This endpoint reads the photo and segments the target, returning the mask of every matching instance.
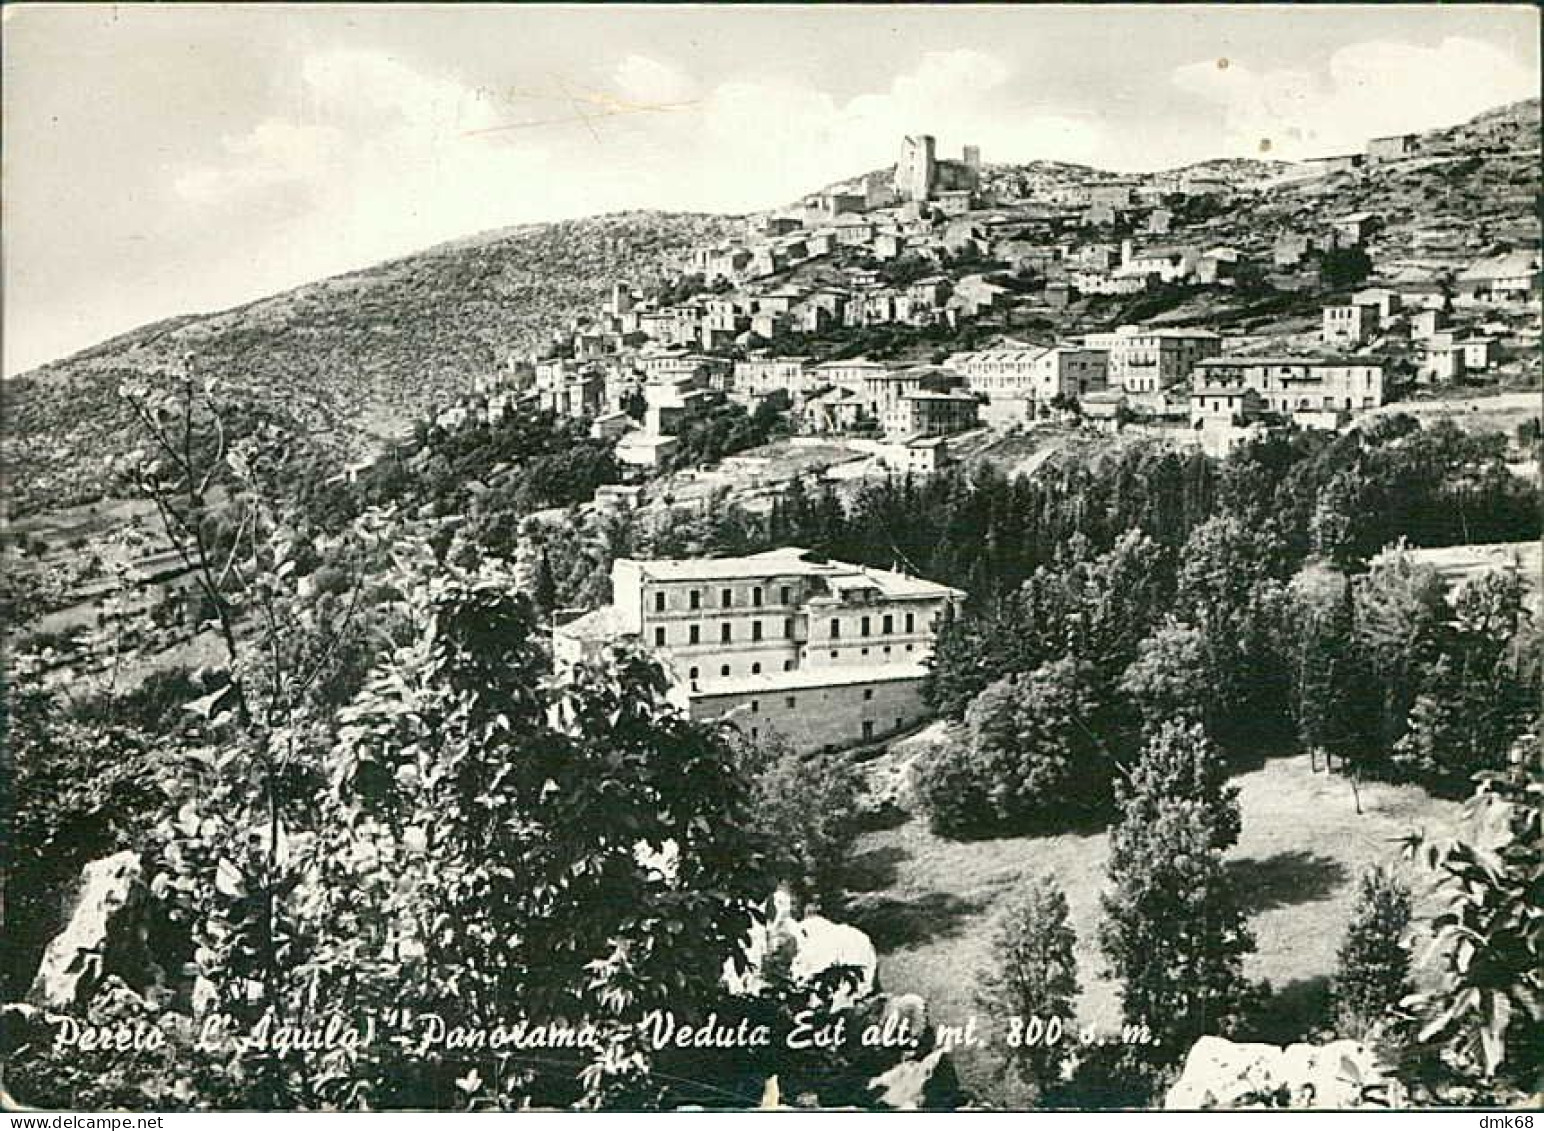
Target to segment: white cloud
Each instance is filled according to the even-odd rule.
[[[930,51],[880,89],[838,99],[819,80],[767,75],[740,77],[705,90],[681,68],[646,54],[631,53],[616,61],[604,90],[582,90],[550,77],[489,90],[416,69],[380,52],[341,50],[312,54],[299,66],[299,93],[289,114],[266,117],[245,133],[224,139],[221,158],[175,172],[172,188],[184,203],[205,211],[287,218],[275,257],[304,255],[314,271],[340,269],[505,223],[633,207],[747,210],[784,203],[823,184],[893,162],[902,134],[932,132],[945,156],[975,143],[989,161],[1049,157],[1088,160],[1104,142],[1100,124],[1019,104],[1012,93],[1013,69],[1002,57],[975,50]]]
[[[632,54],[623,59],[615,71],[614,80],[622,95],[631,102],[656,105],[675,105],[691,101],[696,96],[696,85],[690,77],[675,67],[644,55]]]
[[[1269,141],[1271,156],[1302,157],[1362,148],[1366,138],[1457,123],[1493,106],[1537,94],[1537,75],[1504,51],[1473,39],[1449,36],[1432,49],[1387,41],[1367,41],[1342,47],[1331,56],[1323,73],[1291,68],[1259,71],[1224,60],[1210,60],[1177,67],[1171,77],[1177,88],[1218,104],[1223,110],[1224,136],[1218,139],[1218,152],[1258,154],[1261,141]]]
[[[307,57],[300,68],[300,92],[293,115],[266,117],[247,132],[223,139],[223,159],[178,170],[172,190],[190,205],[244,215],[283,216],[282,239],[269,241],[256,268],[301,277],[352,267],[510,221],[521,200],[531,200],[539,210],[555,207],[561,189],[543,172],[547,156],[533,139],[511,140],[494,96],[447,77],[425,74],[377,52],[329,51]]]
[[[1087,161],[1104,143],[1104,129],[1096,122],[1019,104],[1013,92],[1014,69],[1000,57],[976,50],[928,51],[882,90],[862,92],[843,101],[815,82],[775,76],[748,77],[723,83],[702,94],[687,112],[672,115],[651,142],[677,159],[657,169],[640,168],[635,186],[658,205],[672,198],[679,207],[753,209],[781,203],[836,179],[893,163],[903,134],[930,133],[937,137],[942,155],[957,154],[964,144],[979,144],[987,161],[1025,160],[1040,157]],[[689,160],[689,174],[680,165]]]
[[[178,174],[174,181],[174,189],[180,196],[193,203],[216,201],[279,185],[303,182],[319,174],[346,142],[342,131],[326,126],[308,126],[277,118],[267,118],[247,134],[226,138],[222,144],[231,158],[223,164],[194,166]]]

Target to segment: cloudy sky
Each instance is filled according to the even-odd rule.
[[[4,371],[10,375],[163,315],[211,310],[486,228],[628,208],[750,210],[777,205],[819,185],[892,162],[902,133],[933,132],[946,156],[974,141],[988,162],[1052,157],[1135,171],[1230,155],[1306,156],[1359,148],[1367,136],[1449,124],[1539,91],[1538,13],[1529,5],[1194,7],[730,7],[464,6],[10,4],[4,8]]]

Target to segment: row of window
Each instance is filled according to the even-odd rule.
[[[881,621],[881,635],[891,635],[894,631],[894,615],[884,614]],[[830,639],[837,639],[841,638],[841,618],[832,617],[830,621]],[[872,618],[865,614],[860,621],[860,635],[866,637],[872,634]],[[915,632],[915,614],[907,612],[904,616],[904,632],[908,634]]]
[[[859,650],[862,657],[869,657],[871,651],[869,647],[864,647]],[[892,645],[886,644],[883,648],[883,654],[887,656],[892,654]],[[830,653],[830,657],[833,661],[839,659],[839,650],[833,649]],[[913,645],[909,643],[904,646],[904,650],[908,653],[913,652]]]
[[[793,695],[784,696],[784,708],[791,710],[797,708],[797,697]],[[760,713],[761,701],[754,698],[750,700],[749,706],[752,713]],[[862,697],[865,702],[874,700],[874,690],[870,688],[864,688]]]
[[[701,676],[701,669],[697,666],[691,666],[688,673],[688,678],[695,691]],[[719,668],[719,676],[726,679],[732,675],[732,665],[723,663]],[[748,673],[755,676],[763,673],[763,665],[759,662],[752,662]],[[784,672],[795,670],[798,665],[794,659],[782,661],[782,668]],[[839,652],[833,649],[829,654],[832,660],[839,660]],[[883,651],[886,656],[893,652],[890,645],[885,645]],[[861,655],[865,657],[870,656],[870,649],[865,647],[861,651]],[[913,644],[905,644],[905,651],[909,653],[913,651]]]
[[[687,645],[698,645],[702,643],[702,626],[698,624],[687,625]],[[726,621],[719,625],[719,643],[732,643],[734,638],[733,633],[733,622]],[[654,631],[654,646],[666,646],[668,642],[667,630],[666,626],[655,626]],[[751,642],[758,642],[764,640],[763,621],[751,621]],[[783,637],[791,640],[795,633],[795,622],[793,618],[785,618],[783,625]]]
[[[703,608],[703,590],[693,589],[688,592],[689,609],[696,610]],[[725,587],[720,590],[720,608],[730,608],[734,606],[734,589],[729,587]],[[660,589],[654,593],[654,612],[665,612],[667,605],[667,593]],[[792,586],[780,586],[779,591],[779,603],[786,606],[792,603]],[[751,607],[761,607],[763,603],[763,587],[757,586],[751,590]]]
[[[693,666],[689,669],[688,678],[695,690],[701,675],[700,667]],[[720,666],[719,673],[721,678],[728,678],[732,673],[731,665],[725,664]],[[754,662],[750,668],[750,675],[760,675],[763,669],[761,662]],[[794,670],[796,666],[796,660],[785,660],[782,665],[782,670],[786,672]]]
[[[719,625],[719,643],[732,643],[734,639],[733,622],[724,621]],[[687,645],[698,645],[702,643],[701,624],[687,625]],[[891,614],[884,614],[880,621],[881,635],[892,635],[895,630],[895,617]],[[661,647],[668,645],[667,626],[655,626],[654,631],[654,645]],[[860,618],[859,635],[865,637],[872,636],[873,617],[866,615]],[[842,635],[842,623],[840,618],[833,617],[830,621],[829,639],[840,639]],[[764,639],[763,623],[758,620],[751,622],[751,642],[758,642]],[[795,634],[795,622],[793,618],[784,618],[783,637],[791,640]],[[905,613],[903,622],[905,634],[915,633],[915,613]]]

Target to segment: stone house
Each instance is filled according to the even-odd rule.
[[[886,436],[899,438],[944,436],[976,428],[978,421],[979,402],[971,394],[924,391],[918,390],[903,394],[887,405],[881,418]]]
[[[1415,154],[1419,149],[1418,137],[1414,134],[1399,134],[1369,139],[1366,149],[1368,158],[1375,160],[1394,160]]]
[[[1372,340],[1379,325],[1378,308],[1372,304],[1353,303],[1327,306],[1322,309],[1321,341],[1328,345],[1350,348],[1358,346]]]

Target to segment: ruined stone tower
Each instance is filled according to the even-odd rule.
[[[895,168],[894,181],[897,193],[903,200],[922,201],[929,199],[934,181],[936,141],[931,135],[913,135],[904,137],[900,157]]]

